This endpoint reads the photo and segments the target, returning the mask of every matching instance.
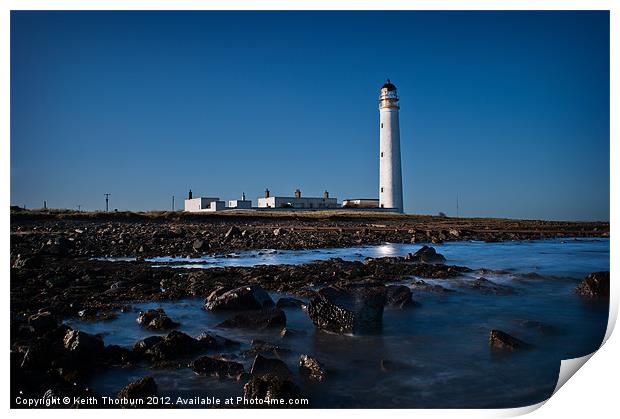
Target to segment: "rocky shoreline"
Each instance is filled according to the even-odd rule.
[[[166,255],[194,255],[229,252],[234,250],[268,248],[290,249],[349,246],[390,242],[440,242],[446,240],[509,240],[529,238],[579,236],[608,237],[609,225],[601,223],[559,223],[515,222],[514,229],[499,230],[470,224],[458,227],[439,219],[427,224],[401,220],[299,220],[291,219],[213,220],[200,222],[181,220],[135,221],[47,218],[33,220],[19,216],[11,219],[11,396],[13,406],[19,393],[35,398],[65,396],[96,397],[85,383],[96,372],[115,366],[128,366],[147,363],[157,368],[191,368],[196,373],[244,382],[244,396],[263,399],[267,394],[289,397],[300,396],[299,389],[276,354],[287,349],[274,342],[252,342],[250,350],[236,355],[253,357],[252,368],[246,372],[240,364],[225,354],[238,352],[238,343],[227,340],[208,330],[196,338],[174,330],[177,324],[162,311],[152,310],[140,313],[136,321],[147,330],[171,330],[165,337],[156,336],[138,341],[132,349],[103,344],[102,338],[62,325],[62,319],[102,320],[113,319],[118,311],[129,310],[136,302],[177,300],[188,298],[204,298],[206,310],[231,310],[232,315],[220,327],[281,328],[282,341],[293,338],[298,331],[287,329],[283,306],[305,310],[317,328],[336,333],[372,333],[380,324],[384,305],[415,310],[417,292],[448,292],[443,287],[416,280],[408,286],[388,285],[411,277],[448,279],[472,272],[470,268],[445,265],[436,250],[427,246],[414,255],[353,261],[334,259],[300,265],[274,265],[196,269],[166,266],[154,268],[143,257]],[[609,274],[599,273],[587,279],[577,290],[588,298],[598,298],[609,289]],[[310,380],[323,381],[327,374],[320,361],[307,354],[299,354],[300,374]],[[131,398],[157,394],[157,385],[150,376],[119,390],[119,396]],[[491,331],[489,345],[495,348],[519,349],[528,345],[501,331]],[[485,279],[481,276],[470,286],[481,292],[497,294],[510,293],[510,289]],[[100,256],[133,256],[138,256],[135,261],[114,263],[91,259]],[[282,292],[296,297],[273,301],[263,290]],[[198,356],[205,351],[221,351],[220,355]]]

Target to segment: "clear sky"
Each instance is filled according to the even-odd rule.
[[[13,12],[11,16],[11,203],[38,209],[46,199],[49,207],[100,209],[105,206],[104,193],[110,193],[110,208],[138,210],[169,209],[174,194],[178,209],[191,186],[195,196],[218,196],[225,200],[239,198],[242,192],[255,201],[267,187],[276,195],[290,195],[299,187],[305,196],[318,196],[326,189],[336,198],[378,197],[379,141],[378,92],[387,77],[396,84],[401,100],[400,120],[405,212],[455,215],[458,193],[461,216],[489,216],[523,218],[609,220],[609,14],[602,12]]]

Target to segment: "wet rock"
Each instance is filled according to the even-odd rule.
[[[134,345],[133,350],[135,353],[142,354],[164,340],[164,337],[160,336],[150,336],[139,341]]]
[[[445,293],[454,292],[454,290],[447,288],[437,284],[430,284],[423,280],[418,280],[412,283],[412,287],[416,290],[427,292],[431,292],[444,294]]]
[[[317,360],[307,355],[301,354],[299,361],[299,370],[302,377],[308,380],[320,382],[325,379],[326,375],[324,368],[321,363]]]
[[[117,398],[121,399],[124,398],[131,400],[132,399],[145,399],[146,397],[157,396],[158,394],[158,390],[157,385],[153,377],[147,376],[135,381],[130,383],[121,389],[117,395]]]
[[[168,361],[188,356],[202,349],[205,349],[205,345],[199,341],[184,333],[177,331],[171,331],[165,338],[144,351],[144,355],[151,359],[153,361]]]
[[[281,328],[286,326],[286,316],[283,310],[272,308],[263,310],[240,313],[232,317],[217,325],[217,327],[228,328],[235,328],[258,329],[273,328],[277,327]]]
[[[260,376],[253,376],[244,386],[244,397],[250,399],[284,399],[286,400],[300,397],[300,392],[299,387],[290,380],[281,378],[280,376],[274,375],[264,375]]]
[[[464,286],[470,288],[480,291],[487,294],[500,295],[506,295],[515,294],[515,289],[507,285],[498,284],[483,277],[480,277],[473,281],[468,281],[464,283]]]
[[[278,376],[284,379],[292,379],[292,374],[288,367],[282,360],[274,358],[267,358],[259,354],[255,358],[253,362],[250,371],[251,376],[273,375]]]
[[[591,273],[580,283],[576,289],[576,293],[580,295],[592,298],[593,297],[600,297],[609,298],[610,282],[610,275],[609,271],[604,271],[600,272],[595,272]]]
[[[237,362],[210,356],[203,356],[194,361],[191,366],[192,370],[196,373],[200,375],[215,376],[213,377],[223,378],[227,377],[234,378],[244,372],[243,365]]]
[[[301,308],[306,303],[303,301],[295,298],[289,297],[283,297],[277,300],[276,307],[279,308]]]
[[[256,310],[269,307],[273,307],[274,303],[269,294],[258,285],[240,287],[223,293],[216,297],[206,301],[204,308],[209,311],[232,310]]]
[[[285,230],[281,228],[277,228],[273,230],[273,235],[275,236],[279,236],[283,234]]]
[[[438,263],[440,264],[445,262],[446,260],[444,256],[436,252],[436,250],[432,247],[426,245],[414,253],[407,256],[407,259],[412,261],[424,263],[432,263],[430,264]]]
[[[33,328],[36,333],[41,334],[48,332],[55,329],[58,325],[58,324],[54,316],[48,311],[43,311],[28,317],[28,324]]]
[[[64,348],[76,356],[82,358],[93,358],[102,353],[104,346],[103,341],[99,336],[95,336],[78,330],[69,329],[66,333],[63,340]]]
[[[313,298],[308,306],[308,314],[317,328],[342,334],[353,334],[376,333],[381,329],[382,324],[383,310],[385,303],[385,286],[360,286],[348,288],[325,287],[318,292],[317,297]]]
[[[290,355],[291,351],[290,349],[286,348],[263,341],[258,339],[254,339],[251,344],[250,348],[242,351],[241,354],[245,357],[254,357],[259,354],[264,355],[268,354],[273,355],[279,358],[283,356]]]
[[[137,361],[137,357],[135,352],[126,348],[121,347],[117,345],[107,345],[104,350],[104,357],[108,363],[115,365],[123,366],[132,364]]]
[[[402,285],[390,285],[386,287],[386,301],[388,305],[402,309],[414,307],[416,305],[412,299],[412,293],[410,288],[406,286]]]
[[[140,311],[138,318],[136,319],[137,323],[144,327],[148,329],[155,330],[170,329],[178,326],[178,324],[170,319],[162,308],[158,308],[156,309],[151,309],[144,311]]]
[[[491,330],[489,337],[489,344],[491,348],[511,351],[518,350],[527,349],[532,346],[502,331],[498,330]]]
[[[197,338],[197,340],[207,347],[210,348],[228,348],[237,347],[241,344],[236,341],[220,336],[216,334],[204,331]]]

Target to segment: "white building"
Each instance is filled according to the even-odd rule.
[[[392,208],[396,211],[403,213],[403,199],[401,166],[400,143],[399,116],[399,100],[396,87],[389,80],[381,87],[380,94],[379,106],[380,114],[380,167],[379,206],[382,208]]]
[[[245,193],[242,193],[242,199],[240,200],[229,200],[228,203],[228,207],[232,209],[251,209],[252,207],[252,201],[250,200],[246,200],[246,198]]]
[[[343,200],[342,207],[345,208],[379,208],[380,202],[379,204],[379,199],[369,198],[364,198],[360,199],[349,199]]]
[[[325,209],[338,208],[337,199],[329,197],[329,193],[325,191],[322,198],[318,197],[302,197],[300,189],[296,189],[294,197],[270,196],[269,190],[266,190],[264,198],[258,198],[258,208],[283,208],[306,209]]]
[[[219,198],[206,197],[202,197],[194,198],[191,190],[190,189],[188,199],[185,199],[184,204],[184,210],[187,212],[213,212],[225,209],[225,202],[220,200]]]

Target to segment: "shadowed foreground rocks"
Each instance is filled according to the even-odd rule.
[[[603,272],[595,272],[591,273],[580,283],[576,289],[577,294],[587,297],[594,298],[592,297],[609,298],[610,286],[610,274],[608,270]]]

